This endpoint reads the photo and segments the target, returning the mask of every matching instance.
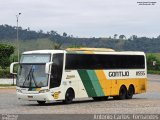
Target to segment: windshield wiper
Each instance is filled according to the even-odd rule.
[[[24,85],[26,81],[26,80],[30,80],[30,82],[29,86],[31,89],[31,84],[32,82],[31,81],[33,80],[36,87],[38,87],[35,80],[33,73],[33,65],[32,65],[26,78],[25,77],[25,81],[23,83],[23,87],[26,87]],[[31,73],[32,73],[32,74],[31,75]]]
[[[24,83],[23,81],[23,87],[24,85],[27,79],[28,81],[29,79],[29,77],[32,70],[32,65],[27,76],[25,79]]]

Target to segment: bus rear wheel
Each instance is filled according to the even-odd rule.
[[[65,95],[65,100],[63,101],[65,104],[69,104],[72,103],[74,96],[74,91],[72,89],[68,89]]]
[[[126,99],[132,99],[134,92],[134,87],[131,85],[130,85],[127,92],[126,97]]]
[[[119,97],[118,95],[119,100],[122,100],[126,98],[127,91],[125,87],[126,86],[121,86],[119,93]]]
[[[47,102],[45,101],[38,101],[37,102],[39,105],[43,105]]]
[[[116,100],[122,100],[126,98],[127,92],[126,87],[125,86],[121,86],[119,91],[119,95],[117,96],[113,96],[113,99]]]

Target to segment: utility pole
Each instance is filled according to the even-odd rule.
[[[19,21],[19,17],[21,14],[22,13],[18,13],[16,16],[17,20],[17,49],[18,61],[18,63],[20,59],[19,58],[19,33],[18,29],[19,29],[18,23]]]
[[[17,51],[18,61],[18,63],[20,59],[19,58],[19,37],[18,26],[19,28],[18,24],[19,20],[19,15],[20,17],[21,13],[19,13],[16,15],[17,25],[17,38],[16,42],[17,46]],[[13,76],[13,86],[14,84],[14,74]]]

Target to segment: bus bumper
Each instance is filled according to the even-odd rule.
[[[54,99],[52,95],[50,94],[52,93],[47,92],[49,93],[45,93],[31,94],[26,94],[17,92],[17,98],[19,99],[31,101],[53,101]]]

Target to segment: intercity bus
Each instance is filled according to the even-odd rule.
[[[133,94],[137,94],[146,92],[147,70],[146,62],[146,58],[144,52],[138,52],[126,51],[118,52],[111,49],[99,48],[70,48],[65,50],[43,50],[29,51],[22,53],[21,57],[20,62],[15,62],[10,65],[10,71],[12,74],[16,74],[17,78],[16,87],[17,95],[18,99],[33,101],[37,101],[39,104],[44,104],[48,101],[62,101],[67,104],[72,102],[73,99],[90,97],[96,100],[105,100],[109,97],[113,97],[115,99],[132,99]],[[14,73],[14,64],[18,64],[19,68],[17,73]]]

